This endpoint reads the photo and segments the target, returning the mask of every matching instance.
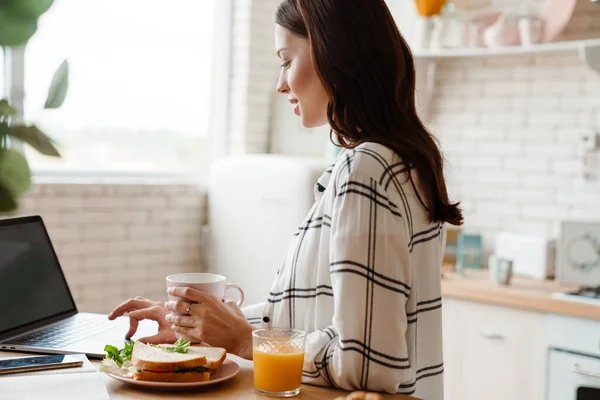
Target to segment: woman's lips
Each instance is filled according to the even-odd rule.
[[[300,112],[299,105],[297,102],[294,106],[294,113],[298,116],[300,116]]]

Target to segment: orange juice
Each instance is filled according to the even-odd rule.
[[[299,352],[297,348],[282,346],[267,349],[259,347],[254,349],[253,353],[254,365],[254,384],[257,389],[270,392],[285,392],[299,389],[301,385],[302,373],[304,358],[304,352]]]

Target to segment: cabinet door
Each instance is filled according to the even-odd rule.
[[[545,340],[545,324],[544,315],[530,312],[469,302],[459,302],[455,312],[459,313],[462,326],[460,342],[459,369],[460,400],[474,400],[478,399],[499,400],[511,399],[518,400],[542,400],[543,395],[546,345]]]
[[[462,350],[460,346],[462,331],[462,325],[460,322],[460,314],[458,310],[461,304],[457,301],[452,299],[444,299],[442,311],[443,321],[443,336],[444,374],[444,400],[461,400],[460,393],[460,357]]]

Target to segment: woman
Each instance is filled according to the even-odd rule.
[[[159,321],[160,333],[150,341],[174,340],[174,332],[185,334],[251,359],[251,332],[256,326],[297,328],[309,332],[303,378],[305,383],[386,392],[400,392],[428,399],[442,399],[442,334],[440,270],[445,240],[444,223],[462,224],[461,210],[448,199],[443,173],[443,161],[436,142],[418,118],[415,106],[415,73],[412,56],[383,0],[284,0],[277,8],[275,34],[277,53],[282,62],[277,91],[287,97],[305,127],[314,127],[329,123],[336,140],[344,149],[333,166],[327,169],[315,185],[315,204],[294,236],[283,266],[278,272],[266,302],[240,310],[233,302],[223,302],[191,289],[177,288],[171,293],[201,303],[192,306],[188,318],[170,312],[186,312],[187,302],[167,302],[165,307],[141,298],[128,301],[114,310],[111,319],[131,309],[132,335],[139,319],[150,318]]]

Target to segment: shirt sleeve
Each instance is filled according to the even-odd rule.
[[[264,311],[265,303],[263,302],[251,305],[242,308],[242,311],[246,317],[248,322],[253,326],[261,324],[263,309]]]
[[[409,361],[406,340],[407,323],[406,308],[412,277],[407,236],[406,223],[397,204],[391,202],[385,190],[374,179],[349,176],[338,188],[333,205],[330,250],[330,269],[334,301],[334,313],[331,327],[308,334],[303,379],[305,383],[320,385],[331,385],[347,390],[356,389],[396,393],[401,384],[411,381],[415,375]]]

